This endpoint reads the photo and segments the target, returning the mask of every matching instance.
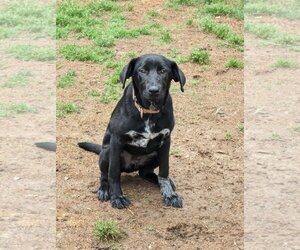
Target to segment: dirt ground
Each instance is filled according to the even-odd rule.
[[[300,62],[300,54],[290,50],[290,46],[280,47],[271,44],[262,46],[264,41],[246,33],[245,42],[245,62],[247,66],[245,70],[245,170],[245,205],[245,225],[245,249],[299,249],[300,236],[299,209],[299,191],[300,187],[299,178],[299,154],[300,136],[296,129],[300,125],[299,112],[299,78],[300,68],[272,68],[271,64],[280,58]],[[272,25],[284,24],[287,32],[291,34],[299,28],[300,22],[288,20],[284,18],[268,17],[260,17],[256,19]]]
[[[36,148],[33,143],[43,141],[55,141],[55,62],[20,61],[6,54],[5,50],[17,44],[30,44],[38,46],[51,46],[55,50],[55,41],[47,38],[34,39],[28,34],[15,38],[2,40],[0,48],[1,62],[0,82],[4,81],[21,70],[29,70],[32,75],[27,86],[15,88],[0,88],[1,103],[15,104],[26,103],[37,111],[33,113],[21,114],[5,117],[0,117],[0,152],[0,187],[2,191],[0,201],[0,249],[55,249],[55,154]]]
[[[233,58],[243,60],[243,53],[233,48],[217,47],[217,40],[213,35],[202,33],[197,27],[186,27],[185,23],[191,15],[195,7],[185,7],[180,11],[165,9],[163,1],[132,1],[135,11],[126,13],[129,27],[143,22],[141,17],[150,9],[156,10],[166,18],[158,20],[164,27],[170,29],[173,39],[171,45],[152,44],[153,37],[145,36],[134,39],[120,39],[114,48],[117,59],[129,51],[134,51],[140,54],[151,52],[167,55],[172,48],[177,48],[185,55],[195,47],[206,48],[211,55],[211,64],[207,69],[192,63],[184,63],[179,65],[187,77],[185,93],[174,90],[172,94],[176,120],[176,125],[172,135],[170,162],[170,174],[176,183],[178,192],[184,199],[183,209],[177,209],[164,206],[158,187],[141,179],[137,174],[122,174],[122,191],[128,196],[132,203],[129,209],[119,210],[112,208],[110,203],[97,201],[96,194],[99,183],[98,156],[80,150],[77,146],[78,141],[91,141],[101,143],[110,115],[116,103],[104,104],[87,95],[87,91],[92,88],[103,92],[103,83],[107,76],[102,73],[104,66],[82,62],[70,62],[59,57],[57,67],[58,77],[69,69],[73,69],[77,72],[76,84],[70,88],[57,90],[57,101],[74,102],[82,112],[57,119],[57,144],[57,249],[107,249],[112,245],[125,249],[243,249],[243,134],[239,127],[243,122],[243,71],[238,69],[225,70],[224,66],[228,59]],[[124,233],[124,237],[116,243],[98,242],[93,235],[93,229],[97,219],[111,219],[117,221]],[[242,29],[243,22],[227,18],[227,22],[238,29]],[[63,44],[72,42],[80,44],[86,42],[69,39],[59,40],[58,47]],[[229,140],[225,139],[226,132],[233,137]]]

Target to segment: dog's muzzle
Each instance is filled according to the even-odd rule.
[[[133,101],[135,106],[139,112],[142,119],[144,113],[149,114],[156,114],[160,112],[160,110],[156,108],[156,104],[155,103],[150,101],[150,105],[149,109],[144,108],[137,102],[137,98],[134,92],[134,88],[133,91]]]

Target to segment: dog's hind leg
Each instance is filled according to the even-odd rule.
[[[158,177],[157,174],[154,173],[154,168],[141,168],[139,171],[139,176],[144,179],[156,185],[159,185],[158,181]]]
[[[139,166],[139,176],[144,179],[156,185],[159,185],[158,180],[157,174],[154,173],[154,169],[158,167],[158,163],[156,158],[153,158],[144,165],[143,166]]]
[[[156,168],[141,168],[139,171],[139,176],[144,179],[154,184],[159,186],[158,178],[157,174],[154,173],[154,169]],[[171,178],[169,178],[170,182],[171,185],[174,191],[176,190],[176,187],[174,183]]]
[[[106,201],[110,199],[109,191],[108,174],[108,170],[109,164],[108,160],[105,159],[105,152],[101,152],[100,158],[99,160],[100,174],[101,172],[100,181],[100,186],[98,190],[97,195],[98,199],[102,201]]]

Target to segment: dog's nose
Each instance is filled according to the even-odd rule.
[[[159,92],[159,88],[156,86],[151,86],[149,89],[149,93],[152,94],[157,94]]]

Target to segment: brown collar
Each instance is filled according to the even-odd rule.
[[[160,112],[160,110],[154,110],[143,108],[139,103],[138,105],[137,98],[135,95],[134,90],[133,88],[133,99],[135,107],[136,107],[140,114],[140,117],[143,118],[143,114],[145,113],[146,114],[156,114]]]

